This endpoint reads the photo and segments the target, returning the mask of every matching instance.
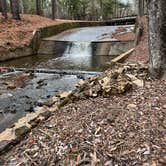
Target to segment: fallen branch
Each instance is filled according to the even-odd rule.
[[[119,62],[120,62],[127,58],[135,49],[136,48],[133,48],[128,51],[120,55],[112,60],[112,62],[116,63]]]

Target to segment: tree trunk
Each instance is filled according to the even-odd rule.
[[[100,17],[103,18],[103,4],[102,0],[99,1],[100,5]]]
[[[91,0],[91,20],[93,20],[94,22],[95,18],[95,1],[93,0]]]
[[[24,9],[23,0],[20,0],[20,3],[21,13],[24,14]]]
[[[36,14],[38,15],[42,15],[41,4],[41,0],[36,0]]]
[[[11,0],[12,3],[11,4],[12,11],[13,19],[20,20],[21,18],[20,19],[19,6],[19,0]]]
[[[149,40],[150,58],[150,70],[152,78],[157,78],[157,79],[166,77],[166,18],[166,0],[157,0],[159,1],[153,0],[148,0],[148,5],[149,23]]]
[[[143,10],[143,0],[138,0],[138,16],[141,17],[142,17],[144,13]]]
[[[56,0],[52,0],[52,19],[54,20],[56,18],[57,8],[57,1]]]
[[[117,0],[114,0],[114,16],[116,19],[117,15]]]
[[[1,10],[2,14],[6,19],[7,17],[7,5],[6,0],[0,0],[1,4]]]
[[[10,8],[12,15],[13,13],[13,4],[12,0],[10,0]]]
[[[1,0],[0,1],[0,12],[2,12],[2,9]]]

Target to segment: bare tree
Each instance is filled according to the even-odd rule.
[[[0,0],[0,5],[1,3],[0,7],[1,5],[1,11],[3,16],[6,18],[8,17],[7,14],[7,5],[6,0]]]
[[[143,5],[143,3],[144,5],[143,0],[138,0],[138,16],[141,17],[144,15],[144,9]]]
[[[114,16],[117,17],[117,0],[114,0]]]
[[[95,20],[95,0],[91,0],[91,20]]]
[[[13,5],[12,2],[13,4],[12,0],[10,0],[10,8],[12,15],[13,13],[13,7],[12,9]]]
[[[0,1],[0,12],[2,12],[2,7],[1,0]]]
[[[22,14],[24,14],[24,9],[23,0],[20,0],[20,9]]]
[[[52,0],[52,19],[54,20],[56,18],[57,8],[57,0]]]
[[[38,15],[42,15],[41,2],[41,0],[36,0],[36,14]]]
[[[20,19],[19,6],[19,0],[13,0],[9,1],[11,2],[11,9],[13,17],[13,19],[20,20],[21,18]]]
[[[100,8],[100,15],[102,19],[103,17],[103,4],[102,0],[99,0]]]
[[[149,24],[149,41],[150,59],[150,68],[151,76],[154,78],[165,78],[166,76],[166,27],[165,29],[166,21],[166,0],[148,0],[148,6]]]

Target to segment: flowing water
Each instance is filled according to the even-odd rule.
[[[77,29],[67,32],[65,32],[57,36],[50,37],[50,40],[70,41],[70,44],[66,46],[63,55],[59,54],[47,55],[34,55],[17,59],[4,62],[0,63],[0,66],[21,67],[29,68],[60,69],[88,71],[102,71],[108,68],[110,61],[112,57],[108,56],[94,56],[92,53],[91,41],[102,40],[106,37],[108,39],[111,35],[118,27],[112,26],[114,27],[108,27],[103,27],[83,28]],[[46,100],[50,97],[57,94],[60,91],[65,91],[72,90],[78,82],[82,79],[76,75],[72,75],[68,76],[59,74],[36,74],[36,77],[29,81],[24,88],[20,88],[13,90],[4,89],[5,85],[2,78],[0,81],[0,132],[4,130],[7,127],[9,127],[20,118],[24,116],[28,111],[33,111],[37,104],[39,100]],[[43,82],[43,85],[39,87],[39,82]],[[92,77],[88,75],[84,77]],[[12,76],[15,77],[15,74]]]
[[[100,27],[96,27],[78,28],[70,30],[63,32],[58,35],[47,38],[47,39],[51,40],[62,41],[68,41],[71,43],[65,47],[67,48],[65,49],[63,54],[41,55],[40,54],[22,58],[1,63],[0,64],[1,65],[17,67],[39,68],[58,69],[82,70],[87,71],[103,71],[109,66],[110,60],[115,57],[107,56],[96,56],[92,54],[93,51],[91,45],[93,41],[113,40],[115,40],[111,38],[112,33],[114,33],[119,26],[102,26]],[[133,30],[133,26],[124,26],[122,27],[126,27],[128,31],[132,31]]]

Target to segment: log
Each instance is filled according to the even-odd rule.
[[[135,49],[136,48],[133,48],[128,51],[120,55],[112,60],[110,61],[116,63],[117,62],[121,62],[129,56]]]

